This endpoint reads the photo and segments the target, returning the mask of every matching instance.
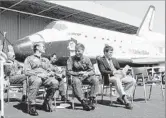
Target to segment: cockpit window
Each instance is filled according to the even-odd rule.
[[[64,24],[56,24],[55,23],[54,28],[60,31],[63,30],[67,29],[67,26]]]
[[[56,29],[60,31],[67,29],[67,26],[65,24],[58,22],[55,21],[50,23],[44,28],[47,29],[52,29],[52,28]]]

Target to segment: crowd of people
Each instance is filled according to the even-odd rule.
[[[66,92],[65,88],[64,79],[67,75],[69,77],[68,79],[72,78],[71,83],[72,88],[75,96],[81,104],[84,110],[89,111],[95,109],[95,102],[96,96],[99,92],[99,79],[95,76],[95,72],[94,67],[91,61],[88,57],[84,56],[84,52],[85,48],[83,44],[79,43],[75,45],[75,55],[70,57],[67,61],[66,72],[61,70],[55,63],[57,59],[56,54],[51,55],[50,60],[42,56],[43,53],[45,53],[45,46],[43,42],[38,42],[33,45],[33,50],[34,54],[26,58],[23,65],[16,61],[14,53],[10,52],[7,55],[8,59],[7,61],[12,64],[5,67],[5,78],[8,78],[10,83],[15,84],[21,83],[23,86],[23,91],[22,102],[26,101],[28,98],[28,103],[30,107],[28,112],[30,115],[37,116],[39,115],[36,109],[36,97],[39,90],[40,86],[44,86],[46,89],[46,95],[43,104],[43,109],[48,112],[52,112],[52,100],[57,89],[61,96],[62,102],[67,100],[66,96]],[[128,101],[128,96],[132,96],[136,83],[135,79],[131,76],[126,74],[128,70],[128,65],[121,71],[118,61],[112,57],[113,51],[113,47],[107,45],[103,50],[104,57],[97,57],[97,62],[99,70],[104,79],[110,83],[114,84],[119,95],[117,102],[126,106],[127,109],[131,109],[133,108],[132,104]],[[82,84],[87,83],[91,86],[90,93],[88,101],[86,100],[82,89]],[[27,96],[26,94],[27,85],[26,80],[28,78],[28,89],[29,91]],[[122,87],[122,83],[125,83],[125,88]]]

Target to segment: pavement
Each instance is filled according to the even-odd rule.
[[[11,96],[11,100],[9,103],[5,103],[5,118],[55,118],[103,118],[151,118],[165,118],[165,98],[163,101],[162,98],[160,86],[158,86],[154,85],[152,91],[151,99],[149,100],[145,103],[144,96],[143,86],[138,86],[136,90],[135,96],[133,104],[134,108],[131,110],[127,109],[122,105],[116,104],[110,105],[109,96],[110,95],[104,96],[103,102],[101,102],[101,96],[98,96],[97,99],[98,104],[96,105],[96,109],[92,111],[83,111],[81,106],[79,102],[75,99],[75,110],[71,109],[70,104],[68,103],[62,103],[62,102],[58,100],[57,103],[58,109],[57,107],[56,111],[50,112],[46,112],[41,109],[41,107],[43,100],[41,97],[37,99],[37,108],[39,115],[40,116],[30,116],[30,115],[26,113],[26,106],[19,103],[22,94],[18,93],[14,94],[11,91],[10,98]],[[149,93],[149,87],[147,87],[147,96]],[[66,108],[60,108],[64,106],[70,106]],[[116,96],[112,99],[116,100]],[[71,100],[71,99],[72,98],[68,99]]]

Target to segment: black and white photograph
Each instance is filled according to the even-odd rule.
[[[165,0],[153,1],[110,1],[81,1],[35,0],[0,0],[0,112],[1,118],[93,118],[165,118],[165,27]]]

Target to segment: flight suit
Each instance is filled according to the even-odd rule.
[[[99,80],[94,76],[95,74],[94,69],[90,60],[90,59],[84,56],[80,58],[76,57],[77,56],[73,56],[69,58],[67,62],[67,73],[68,75],[72,75],[73,76],[72,81],[72,85],[74,93],[78,100],[80,101],[84,99],[82,88],[82,82],[84,85],[85,81],[86,83],[91,85],[90,97],[94,97],[95,98],[99,88]],[[79,74],[80,71],[86,72],[88,73],[88,77],[85,77]]]
[[[36,56],[38,55],[31,55],[25,59],[24,66],[25,75],[28,76],[29,76],[29,94],[28,96],[30,104],[35,104],[36,96],[40,86],[42,85],[47,88],[47,92],[45,100],[50,101],[53,97],[56,89],[58,89],[59,83],[55,78],[55,76],[52,70],[49,60],[47,58]],[[42,75],[42,76],[40,75],[41,73]]]

